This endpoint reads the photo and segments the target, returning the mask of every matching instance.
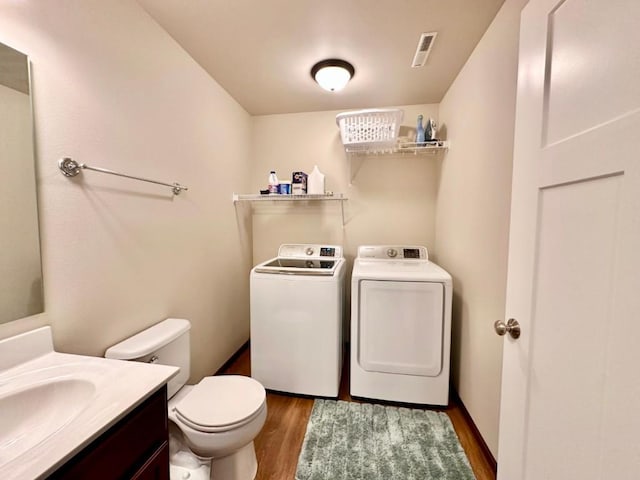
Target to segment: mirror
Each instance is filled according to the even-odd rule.
[[[44,306],[36,189],[32,109],[30,92],[28,56],[0,43],[0,271],[0,324],[43,312]]]

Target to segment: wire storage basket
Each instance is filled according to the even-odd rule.
[[[399,130],[404,114],[402,109],[369,109],[357,111],[345,112],[336,115],[336,122],[340,128],[341,138],[346,149],[355,151],[360,150],[392,148],[396,145]]]

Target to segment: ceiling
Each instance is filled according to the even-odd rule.
[[[169,0],[137,0],[147,12],[233,97],[251,114],[255,115],[379,107],[439,102],[494,17],[504,0]],[[352,62],[356,71],[352,80],[342,92],[333,93],[322,90],[311,78],[310,69],[316,62],[329,58],[339,58]],[[427,64],[421,68],[411,68],[420,33],[437,32]]]

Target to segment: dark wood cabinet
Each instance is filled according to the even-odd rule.
[[[169,449],[168,442],[165,442],[161,448],[130,478],[133,480],[169,480]]]
[[[168,418],[167,413],[167,390],[164,386],[107,431],[49,477],[52,480],[131,480],[169,480]]]

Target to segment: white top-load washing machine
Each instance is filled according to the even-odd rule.
[[[332,245],[286,244],[280,246],[278,256],[253,267],[250,277],[251,359],[251,375],[268,389],[299,394],[328,397],[338,397],[343,357],[343,314],[345,263],[341,247]]]
[[[360,246],[353,266],[351,300],[351,341],[350,392],[352,396],[418,404],[447,405],[449,388],[452,288],[452,277],[439,266],[428,260],[427,248],[419,246],[394,246]]]

